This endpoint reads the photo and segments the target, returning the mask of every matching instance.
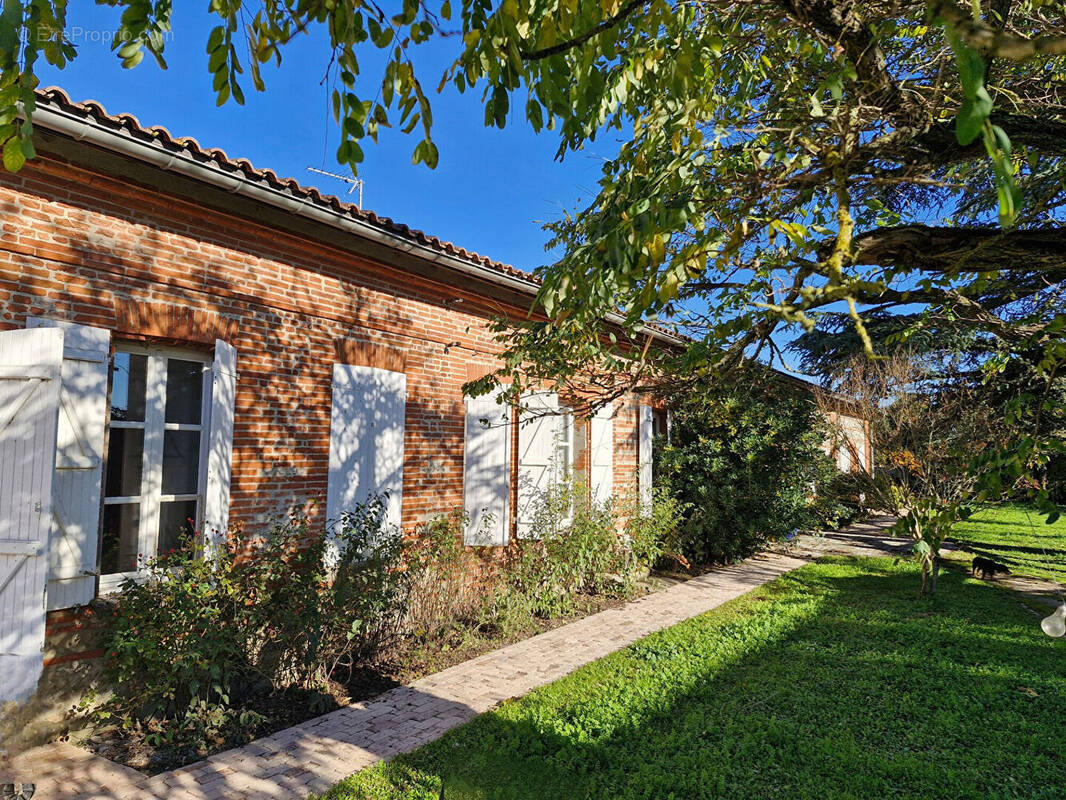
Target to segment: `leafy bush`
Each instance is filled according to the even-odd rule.
[[[834,474],[830,461],[820,448],[827,434],[815,404],[807,395],[776,384],[760,383],[757,376],[728,386],[720,385],[692,395],[674,410],[671,443],[661,447],[657,466],[658,478],[686,508],[679,532],[679,544],[684,555],[697,563],[727,563],[750,555],[768,540],[783,538],[794,531],[819,525],[813,502],[829,475]]]
[[[509,577],[509,587],[525,598],[525,607],[532,613],[546,617],[568,612],[576,594],[624,596],[632,591],[634,584],[660,556],[676,523],[679,505],[668,493],[657,493],[648,512],[642,515],[635,498],[614,499],[602,504],[590,501],[586,486],[580,481],[562,481],[538,497],[532,525],[535,536],[522,540]],[[524,604],[516,600],[498,601],[503,606],[522,609]]]
[[[615,518],[622,520],[627,543],[633,562],[633,569],[637,571],[651,567],[665,558],[678,559],[683,557],[681,543],[679,539],[679,522],[688,511],[688,506],[673,496],[667,487],[653,487],[650,508],[642,509],[637,498],[630,496],[614,503]]]
[[[1061,506],[1066,505],[1066,455],[1058,455],[1050,459],[1045,471],[1046,488],[1051,501]]]
[[[625,581],[625,561],[622,542],[609,507],[589,506],[576,508],[568,527],[547,530],[539,539],[522,540],[511,579],[516,589],[529,597],[534,612],[543,617],[568,612],[573,594],[600,594],[620,590]]]
[[[847,525],[868,513],[867,496],[870,486],[869,476],[864,473],[848,472],[839,471],[830,459],[819,459],[818,467],[819,473],[816,483],[817,491],[811,502],[810,509],[818,525],[826,529],[836,529]]]
[[[315,535],[302,508],[296,510],[283,525],[278,526],[245,558],[239,560],[233,574],[244,602],[247,649],[256,670],[275,686],[319,687],[329,679],[344,680],[358,661],[370,658],[400,632],[408,585],[401,532],[385,523],[385,498],[375,497],[345,513],[329,527],[329,536]]]
[[[495,571],[484,584],[470,568],[481,555],[463,546],[461,537],[469,519],[460,511],[432,519],[408,539],[386,524],[384,498],[375,498],[345,514],[322,536],[309,509],[299,507],[265,536],[252,542],[233,538],[206,558],[191,536],[174,552],[149,562],[141,579],[127,581],[115,602],[108,661],[109,677],[118,690],[93,713],[98,723],[123,725],[129,742],[165,748],[170,766],[248,740],[260,730],[279,698],[300,696],[314,709],[333,683],[346,683],[357,667],[373,664],[415,642],[434,647],[457,631],[461,638],[481,629],[506,636],[530,630],[532,617],[548,618],[571,612],[578,596],[627,596],[664,548],[679,513],[679,503],[661,491],[644,515],[633,500],[591,505],[585,487],[570,482],[546,494],[535,520],[540,538],[523,541],[510,555],[492,550]]]
[[[108,657],[109,676],[121,693],[113,702],[121,711],[131,710],[137,718],[179,718],[196,705],[230,704],[232,692],[239,689],[250,669],[238,624],[240,601],[234,577],[235,560],[232,550],[224,550],[213,560],[201,559],[187,540],[176,552],[147,564],[144,581],[126,580],[114,608]]]
[[[126,581],[113,609],[108,665],[109,677],[118,690],[99,712],[106,717],[174,741],[213,739],[234,726],[247,728],[254,720],[237,710],[250,696],[290,687],[319,688],[331,680],[344,680],[359,660],[371,657],[399,630],[407,588],[400,535],[384,523],[384,500],[376,498],[343,515],[327,537],[314,535],[304,509],[299,507],[265,537],[251,544],[233,539],[205,559],[190,536],[175,552],[149,562],[142,579]]]

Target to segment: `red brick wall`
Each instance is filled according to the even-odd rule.
[[[112,329],[116,338],[149,338],[208,350],[217,336],[238,348],[238,379],[231,490],[231,521],[255,529],[291,503],[326,494],[332,365],[340,356],[392,368],[402,364],[408,380],[403,505],[404,526],[414,526],[429,516],[462,505],[464,414],[462,383],[492,368],[496,346],[484,324],[500,307],[477,296],[363,259],[350,253],[43,157],[15,175],[0,172],[0,329],[24,327],[27,315],[49,315]],[[636,486],[636,406],[628,402],[615,420],[615,488]]]

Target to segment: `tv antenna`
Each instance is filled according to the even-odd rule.
[[[347,194],[352,194],[357,188],[358,192],[358,208],[363,209],[363,189],[364,183],[362,179],[355,178],[350,175],[344,175],[309,166],[305,168],[311,172],[332,178],[348,184],[348,189]]]

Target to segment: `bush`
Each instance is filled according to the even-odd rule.
[[[811,510],[817,523],[822,527],[828,529],[838,529],[866,515],[868,511],[868,493],[872,485],[869,476],[865,473],[839,471],[829,459],[819,465],[818,490],[811,502]]]
[[[701,394],[693,394],[674,410],[671,443],[661,447],[657,466],[658,478],[686,508],[678,536],[683,555],[698,563],[727,563],[749,556],[769,540],[783,539],[796,530],[819,526],[814,503],[829,476],[836,473],[821,447],[828,433],[811,397],[776,384],[761,384],[749,375],[732,385],[712,387]]]
[[[434,637],[466,620],[477,616],[482,599],[480,590],[470,573],[473,560],[463,546],[463,534],[469,523],[469,517],[465,511],[460,510],[449,514],[436,516],[424,525],[408,544],[406,559],[410,575],[410,595],[407,613],[407,629],[416,636]]]
[[[577,595],[625,596],[632,592],[635,583],[660,556],[676,523],[679,504],[666,493],[657,493],[648,512],[642,515],[635,499],[612,500],[603,504],[591,503],[586,486],[580,481],[561,482],[538,498],[532,526],[535,536],[522,540],[509,577],[510,588],[525,598],[524,608],[539,616],[549,617],[568,612]],[[498,603],[513,610],[523,608],[523,603],[512,599],[505,602],[497,599]]]
[[[653,566],[664,559],[684,560],[679,534],[679,523],[689,510],[687,505],[674,497],[667,487],[657,486],[652,488],[652,499],[650,508],[642,510],[636,497],[630,497],[615,504],[615,515],[623,521],[623,528],[634,563],[634,569],[639,571]]]
[[[106,717],[178,741],[216,738],[233,726],[247,728],[254,720],[237,710],[251,696],[290,687],[317,688],[332,680],[344,680],[359,660],[370,658],[399,631],[407,588],[400,535],[384,524],[384,501],[378,497],[352,511],[331,527],[329,536],[314,535],[302,506],[263,538],[251,544],[234,539],[204,559],[190,536],[177,551],[149,562],[143,579],[126,581],[114,607],[107,672],[117,691],[100,712]]]
[[[1051,458],[1045,470],[1046,487],[1051,501],[1061,506],[1066,505],[1066,455],[1059,454]]]
[[[376,497],[332,523],[323,537],[308,510],[300,506],[262,538],[250,542],[233,538],[206,559],[191,536],[174,552],[149,562],[141,579],[127,581],[114,603],[107,676],[118,690],[92,714],[98,723],[122,725],[130,742],[168,748],[164,758],[183,762],[254,737],[280,698],[300,696],[316,709],[334,683],[346,683],[357,667],[381,663],[401,637],[441,642],[454,629],[489,627],[505,636],[530,630],[532,617],[552,617],[570,612],[580,596],[626,597],[663,551],[679,511],[679,503],[660,491],[645,515],[633,501],[590,505],[585,487],[568,483],[544,495],[535,519],[540,538],[523,541],[506,559],[494,560],[495,574],[489,583],[480,585],[469,569],[479,556],[461,545],[468,519],[462,511],[432,519],[408,540],[385,523],[385,499]]]
[[[370,659],[400,632],[409,583],[404,562],[404,545],[401,532],[385,523],[385,499],[377,496],[356,507],[331,524],[326,538],[314,533],[302,508],[296,510],[285,524],[276,527],[233,571],[244,604],[248,651],[257,672],[275,686],[321,687],[329,680],[345,681],[358,661]]]

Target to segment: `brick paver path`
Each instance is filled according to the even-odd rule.
[[[38,800],[75,797],[208,799],[269,798],[303,798],[310,792],[322,792],[341,779],[376,762],[416,748],[504,701],[546,684],[643,637],[714,608],[808,562],[789,554],[762,554],[735,566],[724,568],[473,659],[371,699],[325,715],[191,765],[150,778],[68,744],[58,743],[27,751],[0,772],[0,784],[13,779],[36,782]]]

